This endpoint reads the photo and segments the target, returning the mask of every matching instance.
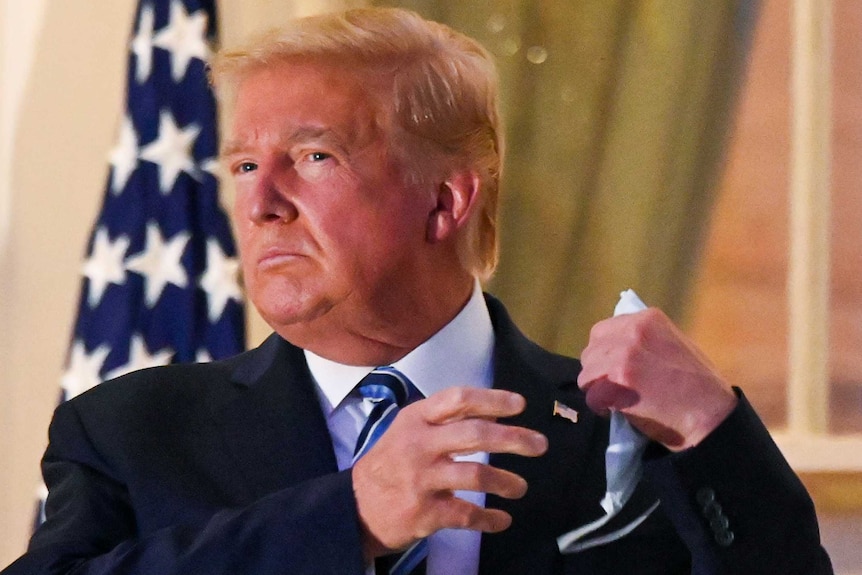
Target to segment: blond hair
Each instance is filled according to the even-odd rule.
[[[380,72],[391,81],[396,124],[407,134],[407,153],[401,155],[419,178],[428,171],[420,164],[429,158],[436,159],[436,169],[471,169],[478,173],[480,181],[480,203],[462,235],[459,254],[464,267],[482,279],[488,279],[497,264],[497,227],[498,193],[504,143],[497,106],[497,75],[491,56],[478,42],[439,23],[428,21],[411,11],[393,8],[364,8],[294,20],[283,27],[259,36],[246,46],[233,50],[223,50],[213,59],[211,76],[222,101],[236,89],[247,74],[260,68],[291,58],[312,58],[343,63],[363,71]]]

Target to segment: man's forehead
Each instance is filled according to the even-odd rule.
[[[266,143],[284,146],[299,142],[316,141],[343,147],[375,137],[380,137],[392,124],[392,117],[379,94],[368,89],[368,83],[355,73],[346,73],[332,66],[284,66],[279,63],[268,69],[246,76],[238,85],[237,95],[228,111],[229,133],[222,147],[222,155],[229,155],[249,146]]]
[[[328,87],[344,90],[356,90],[367,95],[388,92],[392,87],[392,74],[371,63],[358,61],[348,58],[338,58],[328,59],[316,56],[303,57],[295,56],[287,56],[251,66],[237,78],[236,93],[240,94],[248,83],[277,85],[296,79],[299,86],[318,81],[324,82]],[[324,96],[326,92],[320,92],[319,96]]]

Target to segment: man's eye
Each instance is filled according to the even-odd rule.
[[[313,152],[308,155],[309,160],[313,162],[318,162],[323,161],[331,157],[330,155],[322,152]]]
[[[258,168],[257,164],[252,162],[241,162],[237,167],[237,173],[246,173],[254,171]]]

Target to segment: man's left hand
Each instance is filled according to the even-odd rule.
[[[698,444],[728,416],[738,401],[731,388],[718,374],[704,354],[659,309],[651,308],[634,314],[622,315],[599,322],[591,330],[589,343],[581,358],[583,368],[577,383],[586,393],[587,404],[597,413],[604,414],[614,410],[623,413],[630,422],[644,434],[675,452]]]

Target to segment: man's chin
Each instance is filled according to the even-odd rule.
[[[280,334],[285,330],[292,330],[308,329],[321,319],[332,307],[327,301],[322,299],[313,301],[299,299],[290,301],[281,301],[276,304],[264,305],[256,305],[257,310],[267,324]]]
[[[273,310],[264,310],[258,307],[258,311],[266,323],[275,330],[304,328],[313,322],[324,313],[315,309],[285,309],[281,308]]]

